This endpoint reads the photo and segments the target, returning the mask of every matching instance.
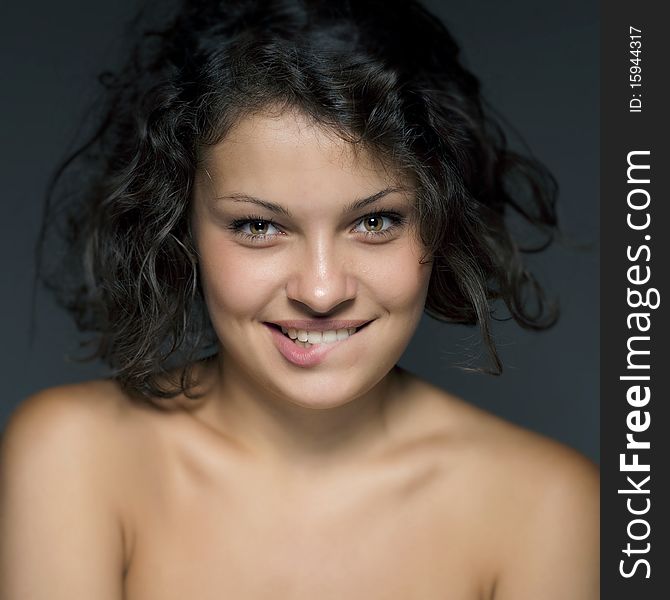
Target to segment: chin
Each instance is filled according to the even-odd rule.
[[[367,377],[356,380],[355,375],[349,376],[345,382],[341,376],[335,377],[317,373],[311,373],[307,381],[303,380],[296,386],[288,389],[283,385],[276,391],[275,395],[284,401],[305,408],[318,410],[338,408],[355,401],[377,386],[388,373],[388,369],[376,375],[368,373]]]
[[[324,410],[335,409],[345,405],[351,402],[351,398],[336,397],[324,398],[297,398],[293,397],[288,400],[295,405],[305,409],[320,410]]]

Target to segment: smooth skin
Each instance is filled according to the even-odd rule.
[[[51,389],[30,398],[15,412],[3,436],[0,478],[0,600],[130,600],[215,599],[358,600],[596,600],[598,596],[598,481],[596,468],[578,453],[484,412],[394,366],[416,328],[423,309],[431,267],[415,234],[410,181],[293,112],[267,112],[242,119],[200,163],[193,200],[192,224],[204,294],[222,352],[199,366],[201,399],[197,403],[175,400],[167,412],[133,402],[112,382],[100,381]],[[332,350],[320,365],[299,368],[280,355],[264,323],[277,319],[371,319],[371,324]],[[352,210],[353,203],[382,193],[377,199]]]

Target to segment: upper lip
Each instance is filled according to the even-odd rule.
[[[286,320],[268,321],[268,323],[276,325],[288,329],[311,331],[323,331],[354,328],[358,328],[368,323],[372,320],[336,320],[332,319],[316,320],[306,320]]]

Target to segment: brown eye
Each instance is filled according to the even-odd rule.
[[[366,230],[370,232],[374,232],[382,230],[383,224],[383,218],[379,216],[371,216],[364,219],[363,224]]]
[[[256,235],[263,235],[267,233],[269,226],[269,222],[263,221],[258,220],[256,221],[250,221],[249,226],[251,234]]]
[[[234,234],[239,236],[246,240],[261,241],[269,241],[282,233],[274,223],[270,220],[254,217],[248,217],[244,219],[239,219],[232,221],[228,227]]]

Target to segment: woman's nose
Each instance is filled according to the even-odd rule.
[[[305,248],[293,267],[286,288],[288,297],[305,305],[315,313],[327,313],[332,311],[340,304],[355,297],[357,292],[357,281],[346,261],[344,256],[337,254],[335,246],[332,242],[321,240]]]

